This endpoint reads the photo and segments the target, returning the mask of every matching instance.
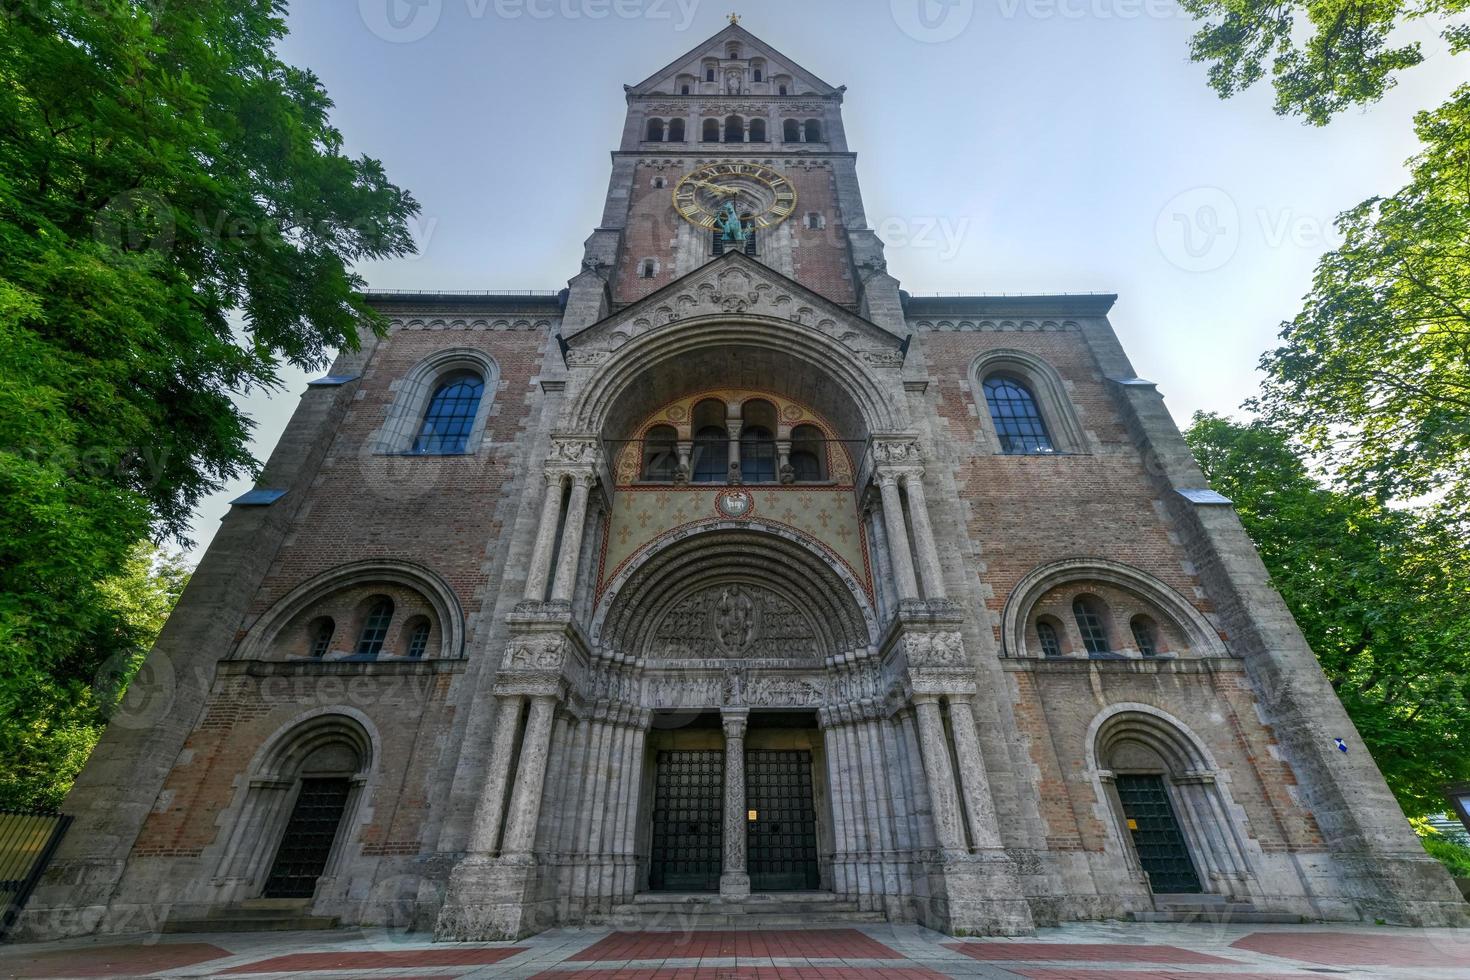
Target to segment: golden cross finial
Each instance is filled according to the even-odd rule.
[[[729,20],[731,25],[738,25],[740,21],[740,15],[732,12],[729,16]]]

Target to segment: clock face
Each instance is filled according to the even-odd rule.
[[[797,202],[796,189],[784,176],[768,167],[750,163],[731,162],[706,165],[685,178],[676,186],[673,197],[675,207],[683,218],[704,229],[713,229],[721,221],[727,202],[733,201],[738,215],[756,228],[772,228],[794,214]]]

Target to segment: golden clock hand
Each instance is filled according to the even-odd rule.
[[[723,196],[737,196],[741,191],[737,188],[727,188],[707,181],[699,180],[689,182],[693,185],[706,188],[716,195]]]

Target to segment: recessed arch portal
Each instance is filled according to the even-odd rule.
[[[774,391],[806,404],[833,423],[845,439],[866,439],[871,433],[905,431],[906,413],[888,386],[881,383],[855,351],[824,334],[784,319],[748,316],[711,317],[677,321],[677,329],[656,329],[637,336],[624,344],[586,382],[568,406],[563,427],[569,431],[593,432],[618,440],[660,406],[699,390],[736,387]]]
[[[803,626],[810,643],[800,645],[799,659],[815,661],[871,645],[877,637],[877,616],[857,575],[823,546],[794,530],[765,522],[719,521],[694,529],[682,528],[665,535],[618,568],[600,597],[590,630],[593,641],[605,649],[641,658],[659,644],[660,632],[678,612],[703,595],[718,603],[729,593],[755,598],[766,610],[777,609],[786,633]],[[721,636],[714,622],[706,639],[709,655],[698,659],[746,656],[759,649],[760,635],[747,638]],[[752,621],[770,613],[757,609],[750,614]]]

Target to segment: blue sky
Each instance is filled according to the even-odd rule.
[[[1274,116],[1267,85],[1221,102],[1186,53],[1194,22],[1167,0],[800,0],[452,0],[300,0],[292,11],[284,58],[317,71],[336,104],[333,116],[351,152],[374,156],[422,203],[418,257],[361,267],[374,287],[413,289],[560,289],[580,265],[582,244],[598,220],[624,113],[623,84],[641,80],[721,28],[733,8],[745,27],[832,84],[848,85],[845,118],[871,224],[887,242],[890,269],[910,292],[1118,292],[1112,320],[1141,375],[1158,382],[1177,421],[1185,424],[1195,410],[1232,411],[1257,388],[1256,361],[1300,303],[1318,256],[1332,244],[1332,217],[1374,193],[1390,193],[1404,183],[1403,161],[1415,151],[1411,115],[1442,102],[1467,69],[1423,30],[1428,58],[1377,106],[1348,112],[1324,129]],[[269,455],[308,377],[289,372],[285,391],[242,400],[257,424],[256,455]],[[241,483],[203,502],[193,525],[198,556]]]

